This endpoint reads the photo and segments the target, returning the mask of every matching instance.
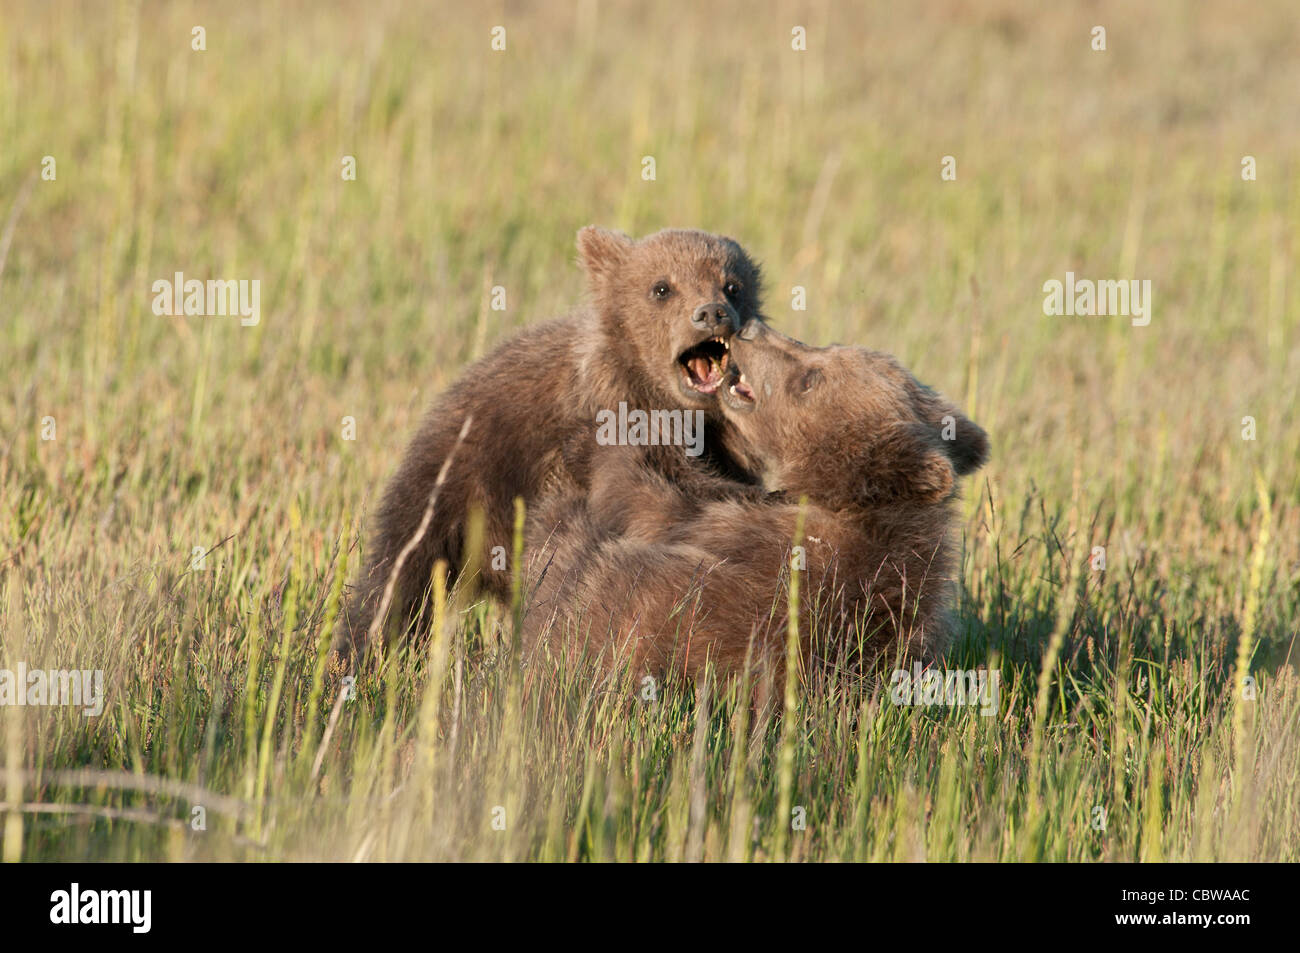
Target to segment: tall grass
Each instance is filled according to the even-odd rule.
[[[1287,3],[1107,3],[1048,11],[1027,3],[692,5],[461,10],[275,2],[248,9],[179,3],[18,3],[0,21],[0,385],[0,666],[103,669],[108,707],[98,719],[69,708],[0,708],[4,859],[180,859],[1291,860],[1300,856],[1299,698],[1292,650],[1300,616],[1297,236],[1297,26]],[[413,652],[394,651],[348,686],[324,654],[372,501],[423,406],[476,356],[519,327],[569,307],[582,295],[572,235],[593,220],[635,233],[681,224],[732,233],[765,262],[773,323],[810,342],[853,341],[893,351],[991,432],[995,460],[965,487],[960,638],[947,664],[1001,673],[999,713],[893,705],[886,690],[808,677],[785,696],[782,717],[750,704],[751,685],[664,685],[652,704],[634,686],[554,658],[515,664],[513,609],[484,606],[438,584],[436,637]],[[179,270],[194,277],[262,279],[262,321],[153,315],[150,284]],[[1069,270],[1088,278],[1151,278],[1154,319],[1044,317],[1041,284]],[[809,50],[790,50],[792,26],[807,27]],[[1088,46],[1094,24],[1107,26],[1107,52]],[[1241,180],[1241,156],[1257,157],[1258,180]],[[489,50],[495,24],[507,26],[507,51]],[[942,156],[957,158],[957,181],[940,180]],[[809,310],[791,310],[793,286],[807,288]],[[340,178],[342,156],[357,157],[357,180]],[[206,27],[207,51],[190,50],[193,26]],[[656,157],[657,180],[641,179],[642,156]],[[488,305],[495,285],[507,289],[504,313]]]

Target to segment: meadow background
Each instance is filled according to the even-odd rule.
[[[658,3],[312,3],[4,2],[0,30],[0,667],[103,668],[107,710],[0,708],[3,859],[796,859],[1300,860],[1300,706],[1294,644],[1300,617],[1297,228],[1300,224],[1300,25],[1291,2]],[[737,698],[673,685],[657,705],[630,704],[582,672],[515,666],[502,648],[503,612],[453,598],[439,642],[364,675],[348,703],[322,657],[341,584],[358,565],[364,519],[425,405],[494,342],[581,300],[573,234],[588,222],[642,234],[670,225],[732,234],[765,264],[772,323],[810,343],[854,342],[891,351],[990,431],[993,462],[964,486],[961,638],[949,666],[1002,672],[1000,713],[906,708],[842,684],[807,686],[783,717],[753,725]],[[261,321],[154,315],[151,283],[173,275],[261,279]],[[1088,278],[1152,280],[1153,318],[1044,317],[1042,284],[1069,271]],[[489,309],[491,286],[507,288],[507,311]],[[807,288],[808,310],[791,309],[792,287]],[[341,179],[342,156],[356,156],[356,181]],[[791,49],[793,27],[807,28],[807,51]],[[495,25],[506,26],[506,51],[489,47]],[[640,178],[644,155],[656,157],[656,181]],[[1093,26],[1106,27],[1106,51],[1091,49]]]

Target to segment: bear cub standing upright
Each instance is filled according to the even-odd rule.
[[[737,465],[714,397],[725,376],[731,337],[750,321],[761,321],[760,270],[736,241],[700,231],[667,229],[637,241],[608,230],[589,226],[578,232],[577,244],[592,300],[590,307],[524,331],[469,368],[430,409],[382,497],[363,571],[346,605],[334,647],[347,657],[363,649],[398,556],[417,533],[445,459],[455,455],[437,495],[429,527],[401,564],[387,617],[402,627],[426,625],[424,604],[436,560],[447,560],[450,578],[468,564],[480,567],[482,588],[499,599],[508,596],[512,573],[491,568],[490,552],[510,552],[516,496],[531,503],[543,490],[587,487],[597,432],[597,417],[627,412],[703,411],[706,424],[702,447],[689,454],[680,446],[650,445],[636,451],[648,467],[690,492],[693,487],[710,494],[752,482]],[[485,522],[481,551],[467,553],[469,513],[481,507]],[[466,417],[473,417],[463,441],[459,436]]]

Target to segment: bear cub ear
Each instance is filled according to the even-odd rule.
[[[588,225],[577,232],[577,246],[580,262],[592,280],[597,280],[606,277],[621,267],[632,247],[634,241],[625,234],[593,225]]]
[[[989,440],[985,431],[951,405],[937,423],[943,446],[958,476],[966,476],[986,464],[989,454]]]
[[[989,441],[986,432],[962,413],[953,403],[936,392],[912,378],[907,382],[917,415],[940,436],[940,445],[951,461],[958,477],[968,475],[986,464],[989,453]]]

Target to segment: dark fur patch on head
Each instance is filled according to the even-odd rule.
[[[590,289],[598,305],[607,294],[624,289],[635,289],[661,279],[668,281],[674,292],[705,297],[724,288],[728,278],[739,286],[733,302],[743,321],[760,316],[763,289],[761,268],[736,241],[728,237],[697,230],[665,229],[638,240],[616,231],[593,225],[580,229],[577,236],[579,259],[589,278]]]

